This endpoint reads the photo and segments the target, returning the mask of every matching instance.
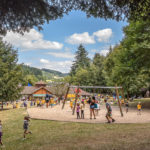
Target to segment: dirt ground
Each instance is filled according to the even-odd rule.
[[[96,119],[92,119],[92,120],[89,119],[90,117],[89,105],[87,104],[86,103],[85,110],[85,119],[77,119],[76,116],[76,111],[74,116],[73,114],[72,116],[72,111],[68,104],[66,104],[64,109],[62,111],[62,105],[58,105],[51,108],[52,107],[47,108],[43,107],[39,108],[40,107],[32,108],[28,108],[27,113],[28,111],[29,116],[34,119],[52,120],[57,121],[77,122],[94,123],[104,123],[107,121],[105,117],[106,111],[105,105],[104,104],[102,105],[101,106],[99,113],[96,117]],[[125,108],[123,108],[123,112],[124,116],[122,118],[120,114],[119,107],[117,106],[112,106],[113,113],[112,111],[113,117],[116,121],[115,123],[150,123],[150,110],[146,109],[142,110],[141,115],[137,115],[137,110],[132,108],[133,109],[129,108],[129,112],[127,113],[125,112]]]

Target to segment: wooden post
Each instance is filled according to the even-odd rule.
[[[120,110],[121,115],[123,118],[123,114],[121,104],[119,98],[119,94],[117,86],[116,89],[116,93],[117,97]]]
[[[64,101],[63,102],[62,109],[64,109],[65,104],[67,97],[68,94],[70,89],[70,84],[67,89],[67,90]]]
[[[74,107],[73,110],[72,115],[74,115],[77,102],[79,92],[79,88],[78,86],[76,94]]]
[[[125,103],[125,99],[124,92],[123,88],[121,88],[122,97],[124,100]]]

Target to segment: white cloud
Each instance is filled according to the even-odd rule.
[[[92,49],[91,52],[96,53],[99,51],[96,49]]]
[[[40,62],[44,64],[48,64],[50,62],[48,60],[44,59],[40,59]]]
[[[38,66],[34,66],[36,67],[45,68],[59,71],[64,73],[68,73],[69,72],[73,62],[71,61],[49,61],[45,59],[42,59],[42,62],[40,59],[41,64]]]
[[[106,56],[109,52],[109,50],[101,50],[100,53],[101,55]]]
[[[96,36],[98,41],[101,42],[108,42],[112,35],[112,29],[108,28],[109,29],[105,29],[97,31],[93,33],[93,36]]]
[[[67,43],[74,44],[82,44],[80,43],[85,44],[94,44],[95,42],[94,37],[89,35],[89,33],[87,32],[85,32],[80,34],[76,33],[75,33],[67,38],[66,41]]]
[[[36,50],[40,49],[38,50],[49,49],[61,49],[63,46],[63,44],[55,41],[51,41],[45,40],[43,39],[43,35],[39,32],[34,29],[31,29],[30,32],[25,32],[24,35],[19,34],[17,33],[11,32],[13,31],[8,32],[4,38],[3,39],[3,40],[8,42],[14,46],[21,49],[22,50]]]
[[[60,53],[54,52],[48,52],[47,54],[51,55],[58,58],[64,58],[73,59],[74,58],[74,54],[73,54],[69,52],[64,52],[62,53],[58,52]]]
[[[95,42],[95,38],[96,38],[98,42],[108,42],[112,36],[113,32],[112,33],[112,29],[108,28],[105,29],[96,31],[97,32],[93,32],[92,36],[91,34],[90,36],[88,32],[80,33],[75,33],[67,38],[66,41],[67,43],[74,44],[82,44],[80,43],[85,44],[94,44]]]

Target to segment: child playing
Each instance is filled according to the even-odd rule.
[[[82,101],[81,106],[81,119],[84,119],[84,110],[85,106],[84,101]]]
[[[126,112],[127,113],[129,109],[129,105],[128,100],[125,104]]]
[[[24,130],[24,140],[26,135],[26,134],[30,133],[31,134],[30,130],[29,132],[28,130],[29,122],[30,120],[28,116],[25,116],[24,118],[24,122],[23,126]]]
[[[2,124],[0,119],[0,145],[3,145],[2,140]]]
[[[110,105],[107,101],[107,99],[104,100],[104,101],[106,105],[107,113],[106,114],[106,118],[108,121],[108,123],[110,123],[112,122],[110,121],[115,122],[114,118],[112,118],[112,109]]]
[[[70,103],[70,107],[72,111],[73,108],[73,101],[71,100]]]
[[[76,109],[77,115],[77,119],[80,119],[80,105],[81,104],[77,103],[77,108]]]
[[[140,102],[139,102],[137,106],[138,112],[138,113],[136,114],[141,115],[141,108],[142,106]]]

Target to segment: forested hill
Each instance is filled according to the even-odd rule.
[[[50,73],[57,76],[63,77],[69,74],[65,73],[64,73],[57,71],[49,69],[44,68],[40,70],[44,71],[46,71],[44,72]]]
[[[60,77],[64,77],[69,74],[61,73],[61,72],[49,69],[44,69],[46,68],[40,69],[33,67],[25,65],[22,65],[22,66],[24,77],[31,78],[33,78],[35,80],[51,80],[57,77],[59,78]]]

